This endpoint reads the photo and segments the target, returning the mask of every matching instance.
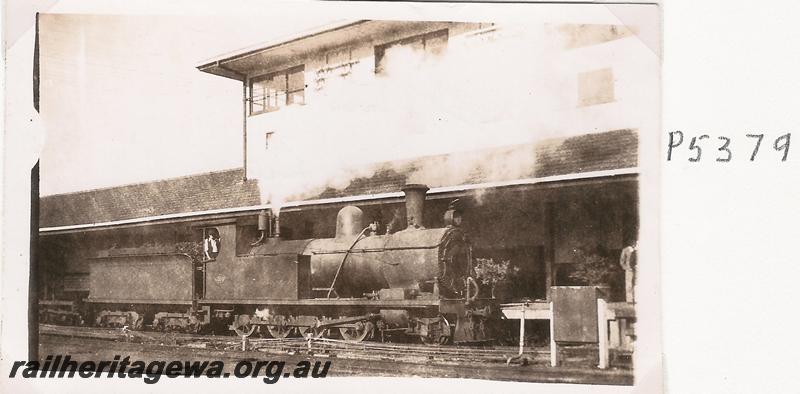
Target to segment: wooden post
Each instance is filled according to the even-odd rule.
[[[621,343],[621,332],[620,328],[621,322],[618,318],[617,320],[609,320],[609,348],[619,348]]]
[[[519,345],[519,353],[520,357],[523,354],[524,350],[524,346],[525,324],[525,310],[527,306],[527,303],[523,303],[522,307],[520,323],[519,336],[520,334]]]
[[[597,314],[599,359],[598,368],[603,369],[608,368],[609,357],[608,340],[608,333],[606,315],[606,301],[601,298],[597,298]]]
[[[248,96],[247,92],[248,84],[248,78],[245,76],[243,76],[242,83],[242,127],[243,143],[242,147],[243,157],[243,171],[244,169],[243,181],[247,181],[247,158],[248,154],[247,149],[247,128],[248,106]]]
[[[551,300],[551,288],[554,284],[553,278],[555,274],[554,271],[555,257],[556,253],[555,248],[556,243],[555,238],[555,205],[552,201],[545,204],[545,220],[547,229],[546,233],[547,239],[547,245],[545,261],[545,277],[546,297],[547,301]]]
[[[556,341],[555,343],[554,328],[554,316],[553,312],[554,312],[553,302],[549,301],[550,317],[549,321],[550,323],[550,354],[551,366],[554,367],[558,366],[559,361],[558,356],[558,349]]]

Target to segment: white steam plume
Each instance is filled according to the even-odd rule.
[[[370,57],[354,65],[353,75],[346,78],[329,78],[321,91],[315,92],[307,105],[286,107],[276,112],[288,121],[279,122],[265,162],[253,163],[263,192],[262,201],[270,201],[276,214],[284,201],[314,196],[326,188],[344,189],[353,179],[372,176],[377,167],[368,164],[453,152],[465,152],[492,147],[530,142],[545,137],[556,128],[565,126],[564,119],[557,119],[553,114],[570,106],[570,95],[564,93],[567,74],[551,59],[565,47],[559,36],[544,26],[534,30],[527,26],[518,30],[508,26],[489,36],[451,37],[445,51],[438,55],[426,54],[402,46],[388,49],[385,56],[385,71],[374,77],[361,77],[358,68],[372,69],[375,65]],[[407,180],[434,186],[457,184],[468,179],[477,166],[490,177],[509,179],[528,172],[535,163],[531,153],[514,153],[491,159],[467,153],[449,155],[430,166],[417,169]],[[314,89],[314,81],[306,81],[309,89]]]

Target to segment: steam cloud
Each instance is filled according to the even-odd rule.
[[[327,78],[323,89],[308,95],[308,105],[289,106],[267,116],[279,114],[288,121],[278,123],[265,161],[254,163],[253,171],[260,180],[263,202],[270,202],[276,215],[284,202],[316,195],[327,188],[344,189],[354,179],[373,175],[376,163],[454,152],[467,152],[485,148],[530,142],[545,137],[569,126],[568,120],[553,115],[571,106],[570,96],[564,92],[568,76],[561,65],[550,60],[565,48],[561,36],[545,25],[540,28],[505,26],[493,33],[466,37],[451,37],[445,51],[435,55],[400,46],[386,50],[384,72],[372,78],[373,59],[363,59],[354,66],[351,76]],[[536,159],[529,152],[490,158],[467,153],[452,154],[412,173],[408,181],[436,186],[457,184],[466,180],[476,167],[493,179],[510,179],[529,172]],[[314,81],[307,78],[308,90],[314,89]]]

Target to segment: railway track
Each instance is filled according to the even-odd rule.
[[[220,350],[231,352],[254,351],[277,355],[304,355],[348,359],[393,361],[409,363],[464,364],[489,364],[500,365],[509,363],[509,359],[534,364],[546,364],[549,360],[549,348],[526,348],[523,356],[525,360],[513,357],[518,356],[518,348],[507,346],[434,346],[418,344],[382,342],[361,342],[355,343],[337,339],[321,338],[285,338],[281,339],[253,338],[244,340],[238,337],[155,332],[119,329],[49,325],[42,324],[39,329],[40,335],[155,344],[185,348]],[[579,354],[571,358],[589,358]]]

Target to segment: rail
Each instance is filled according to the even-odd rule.
[[[484,365],[488,363],[499,365],[505,364],[509,357],[517,352],[513,346],[436,346],[401,343],[367,342],[352,342],[339,339],[319,338],[289,338],[277,339],[271,338],[243,339],[233,336],[212,336],[191,334],[135,331],[124,328],[113,329],[89,327],[61,326],[41,324],[39,329],[40,335],[113,341],[151,343],[184,348],[197,348],[235,352],[242,351],[257,351],[266,353],[287,355],[306,354],[318,357],[330,357],[365,360],[390,360],[409,363],[466,364]],[[526,355],[540,365],[546,365],[548,353],[546,348],[527,349]]]

